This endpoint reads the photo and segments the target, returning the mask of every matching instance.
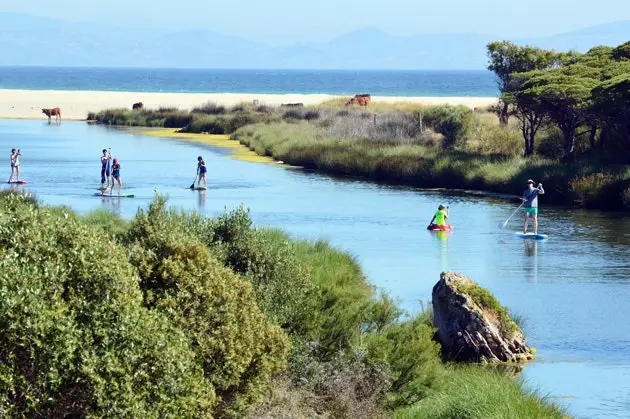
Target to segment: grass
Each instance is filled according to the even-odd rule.
[[[448,386],[438,393],[434,394],[411,407],[397,410],[394,417],[400,419],[422,418],[427,419],[528,419],[532,418],[543,419],[561,419],[567,417],[562,409],[543,398],[541,404],[541,397],[533,391],[526,388],[522,380],[515,380],[498,373],[473,367],[453,367],[448,372]]]
[[[326,129],[315,124],[302,121],[297,123],[259,124],[239,129],[233,137],[260,155],[270,156],[287,163],[335,175],[359,176],[376,181],[430,188],[472,189],[519,195],[527,179],[531,178],[544,183],[547,194],[541,199],[551,204],[572,205],[611,210],[630,210],[630,166],[587,160],[568,164],[540,157],[525,158],[521,156],[487,152],[500,150],[490,147],[482,154],[464,149],[446,150],[419,144],[393,144],[363,139],[328,136]],[[517,142],[512,138],[513,148]]]
[[[510,339],[516,332],[519,331],[519,327],[510,315],[508,309],[500,304],[498,300],[486,289],[476,284],[465,284],[461,282],[457,282],[457,290],[471,297],[473,301],[483,309],[490,310],[497,316],[499,323],[499,327],[502,333]]]

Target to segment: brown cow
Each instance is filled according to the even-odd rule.
[[[137,102],[139,103],[134,103],[132,107],[132,110],[136,110],[143,109],[144,106],[142,102]]]
[[[51,117],[55,115],[55,120],[57,124],[60,124],[61,120],[61,111],[59,107],[55,107],[57,108],[42,108],[42,113],[44,113],[48,117],[49,125],[51,122]]]
[[[346,106],[352,105],[367,106],[370,104],[371,100],[371,95],[369,94],[359,94],[361,95],[356,95],[348,101],[345,105]]]

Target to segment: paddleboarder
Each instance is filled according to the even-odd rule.
[[[525,217],[524,222],[523,233],[527,235],[529,217],[532,217],[534,222],[534,234],[538,234],[538,195],[543,195],[545,192],[542,183],[538,183],[538,187],[534,187],[535,183],[532,179],[527,179],[527,187],[523,193],[522,199],[525,212]]]
[[[110,186],[110,179],[111,181],[111,186],[113,189],[114,183],[112,178],[111,180],[110,170],[110,166],[112,158],[111,154],[111,150],[104,149],[102,150],[101,163],[102,166],[101,171],[101,190],[108,189]],[[107,185],[105,186],[106,181]]]
[[[10,158],[11,170],[11,174],[8,183],[9,183],[13,182],[13,178],[15,173],[16,178],[15,182],[19,182],[20,168],[19,156],[21,156],[21,153],[19,149],[12,149],[11,152]]]
[[[197,183],[199,188],[202,178],[204,182],[204,187],[208,188],[207,187],[207,169],[206,164],[202,157],[203,156],[198,156],[198,162],[197,171],[198,179]]]
[[[112,176],[113,178],[112,183],[112,187],[110,192],[110,196],[113,191],[114,183],[115,182],[119,183],[118,184],[118,195],[120,196],[121,189],[123,185],[122,180],[120,174],[120,170],[122,167],[117,158],[113,158],[112,172]]]
[[[430,222],[428,227],[430,230],[433,225],[441,226],[445,226],[446,225],[446,221],[448,218],[448,210],[446,206],[442,204],[440,204],[437,211],[436,212]]]

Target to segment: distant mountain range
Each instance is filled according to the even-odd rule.
[[[241,68],[334,69],[483,69],[486,63],[485,46],[489,41],[505,39],[500,36],[489,34],[459,34],[453,33],[394,36],[375,28],[366,28],[345,34],[329,42],[318,44],[297,44],[286,47],[279,47],[204,30],[182,31],[173,33],[112,27],[102,24],[80,23],[9,13],[0,13],[0,66],[108,67],[224,68],[237,69]],[[591,27],[576,31],[542,38],[514,39],[517,44],[530,44],[546,48],[585,51],[596,45],[617,45],[630,40],[630,20]]]

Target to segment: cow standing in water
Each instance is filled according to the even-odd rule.
[[[59,107],[55,108],[43,108],[42,111],[48,118],[49,124],[51,123],[51,117],[54,116],[55,118],[56,124],[60,124],[61,120],[61,112]]]

